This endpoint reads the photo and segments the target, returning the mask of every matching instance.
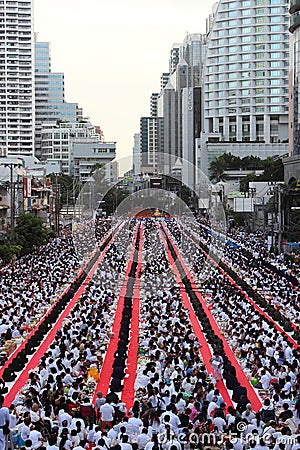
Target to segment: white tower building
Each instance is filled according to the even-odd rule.
[[[33,34],[32,11],[32,0],[0,0],[0,147],[6,150],[8,155],[29,156],[34,155],[34,85],[33,62]]]

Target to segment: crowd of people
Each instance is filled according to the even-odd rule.
[[[205,219],[203,218],[193,222],[192,230],[188,229],[188,232],[192,231],[199,239],[206,243],[209,241],[210,250],[221,259],[270,304],[290,321],[296,328],[300,326],[300,301],[298,288],[295,284],[297,279],[300,278],[299,265],[288,260],[274,255],[268,258],[268,265],[266,265],[266,256],[267,250],[264,244],[260,233],[248,235],[240,231],[235,233],[232,230],[231,234],[236,245],[232,245],[231,235],[225,239],[223,235],[216,232],[212,232]],[[293,273],[292,279],[294,284],[290,281]],[[288,271],[289,277],[285,276]]]
[[[285,335],[280,333],[212,266],[206,263],[202,252],[186,238],[184,244],[190,263],[190,269],[217,322],[224,333],[242,368],[261,397],[263,406],[259,411],[254,411],[246,392],[235,392],[236,373],[226,354],[213,355],[223,362],[213,376],[204,363],[199,342],[195,333],[165,248],[159,220],[143,220],[143,265],[141,278],[138,362],[133,405],[128,409],[121,400],[122,392],[109,390],[105,393],[95,391],[109,343],[120,290],[124,278],[137,220],[127,224],[116,235],[95,275],[48,349],[9,409],[7,417],[0,412],[0,450],[5,421],[8,416],[10,437],[8,446],[28,450],[35,449],[64,450],[138,450],[251,449],[300,450],[300,356]],[[182,232],[176,220],[164,221],[176,243],[182,244]],[[235,400],[227,404],[217,378],[224,380],[225,387]]]

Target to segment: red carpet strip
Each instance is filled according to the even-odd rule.
[[[189,233],[184,233],[196,246],[205,256],[219,271],[224,276],[229,280],[231,284],[239,290],[242,294],[253,306],[266,320],[270,322],[275,326],[276,330],[283,334],[294,346],[295,348],[299,347],[296,341],[275,321],[259,306],[255,302],[227,273],[227,272],[223,270],[213,258],[202,249],[200,245],[195,242],[188,234]],[[223,260],[221,261],[228,266]]]
[[[192,326],[196,337],[201,346],[200,350],[203,360],[205,366],[209,374],[213,375],[213,369],[210,362],[212,355],[210,348],[203,332],[199,323],[199,321],[191,304],[178,270],[175,264],[171,254],[166,244],[166,240],[161,231],[161,229],[159,229],[161,237],[164,243],[166,250],[168,258],[172,266],[172,269],[176,277],[176,281],[180,287],[180,292],[183,302],[185,308],[189,311],[189,315]],[[218,388],[221,395],[227,407],[229,406],[233,406],[232,400],[224,383],[223,380],[219,380],[216,384],[216,388]]]
[[[120,293],[114,320],[112,331],[113,334],[106,352],[98,383],[95,392],[92,403],[95,404],[97,398],[96,394],[98,391],[102,392],[104,398],[108,392],[109,387],[112,374],[113,365],[114,359],[114,355],[117,349],[123,309],[124,309],[124,299],[126,292],[129,274],[131,267],[131,262],[133,261],[138,230],[138,224],[135,229],[135,233],[132,244],[132,248],[123,284]]]
[[[262,403],[256,392],[240,366],[232,350],[224,337],[221,333],[219,328],[217,324],[201,294],[198,290],[193,279],[183,261],[179,253],[177,248],[165,227],[162,225],[165,232],[168,237],[171,241],[174,247],[179,261],[185,271],[186,275],[190,282],[194,292],[199,300],[210,322],[212,328],[215,334],[222,340],[225,352],[228,358],[236,370],[236,375],[238,380],[241,385],[246,387],[249,401],[252,405],[253,410],[257,412],[262,407]]]
[[[37,350],[33,355],[28,363],[16,380],[6,396],[5,395],[4,406],[10,406],[17,394],[22,388],[28,380],[29,372],[35,368],[38,364],[41,358],[47,350],[55,338],[57,331],[61,328],[63,320],[68,316],[70,312],[75,306],[77,302],[81,296],[84,292],[92,277],[114,240],[116,235],[112,239],[107,247],[103,251],[91,269],[83,283],[78,290],[70,302],[44,340]],[[83,268],[79,273],[82,273]],[[21,346],[23,349],[23,342]]]
[[[133,296],[133,306],[132,313],[130,338],[127,361],[126,372],[124,380],[124,387],[122,392],[121,401],[125,403],[128,411],[133,406],[135,394],[134,387],[136,377],[138,360],[139,332],[140,297],[140,280],[142,264],[143,229],[143,223],[141,226],[141,232],[139,246],[137,273]]]

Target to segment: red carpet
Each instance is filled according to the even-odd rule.
[[[293,344],[295,348],[299,347],[296,341],[286,332],[284,330],[279,324],[275,321],[261,308],[255,302],[227,273],[227,272],[222,269],[200,246],[193,241],[194,243],[200,250],[209,260],[230,282],[233,286],[237,288],[254,307],[258,312],[274,325],[278,332],[283,333],[288,340]],[[189,239],[191,238],[187,235],[189,234],[184,233]],[[223,260],[221,261],[225,264]]]
[[[103,251],[91,269],[86,278],[84,282],[74,296],[53,327],[45,339],[41,344],[17,379],[12,387],[6,396],[5,395],[4,406],[10,406],[17,394],[25,384],[27,382],[29,373],[32,370],[37,366],[41,358],[48,349],[51,344],[55,338],[57,331],[61,328],[63,320],[68,316],[70,312],[74,307],[86,288],[97,268],[103,259],[110,246],[113,242],[115,238],[114,235],[109,244]],[[18,350],[19,352],[22,346],[22,349],[24,343],[22,343]],[[85,269],[83,268],[80,273]],[[80,275],[78,274],[76,278]]]
[[[210,322],[212,328],[215,334],[222,340],[224,347],[224,351],[234,367],[236,368],[236,374],[237,378],[241,385],[246,387],[249,401],[251,402],[254,411],[258,411],[262,407],[262,403],[252,385],[241,368],[232,350],[224,337],[221,333],[219,328],[215,320],[205,302],[202,296],[198,290],[196,286],[177,249],[165,227],[163,227],[167,235],[170,239],[174,246],[178,259],[182,266],[185,272],[187,277],[191,283],[192,288],[200,302]],[[174,271],[174,265],[173,268]]]
[[[93,405],[96,401],[96,394],[98,391],[102,392],[104,398],[108,392],[109,387],[112,374],[112,367],[114,360],[114,355],[117,349],[121,322],[122,314],[124,307],[124,297],[126,293],[128,278],[131,266],[130,262],[133,260],[134,256],[136,238],[137,240],[138,224],[136,227],[134,238],[132,244],[132,248],[129,261],[126,272],[125,277],[120,293],[116,311],[112,331],[113,335],[111,339],[105,356],[98,383],[96,387],[95,392],[93,399]]]
[[[134,288],[133,301],[133,306],[131,324],[130,340],[128,350],[126,373],[124,380],[124,387],[122,393],[121,401],[125,403],[128,411],[133,406],[135,394],[134,386],[136,378],[138,358],[139,334],[139,324],[140,302],[140,279],[142,264],[143,231],[143,223],[141,226],[141,237],[139,245],[139,250],[137,272],[136,280]]]
[[[196,337],[198,341],[201,345],[200,352],[202,356],[205,366],[209,374],[213,374],[213,369],[210,362],[212,355],[210,348],[203,332],[200,325],[197,317],[191,304],[178,270],[174,262],[171,254],[166,245],[165,238],[160,230],[161,237],[165,245],[168,257],[172,265],[172,269],[176,277],[176,280],[180,287],[180,292],[183,302],[185,308],[189,311],[189,315],[192,326]],[[225,385],[223,381],[219,380],[216,384],[216,388],[218,388],[220,392],[227,407],[233,405],[231,398]]]

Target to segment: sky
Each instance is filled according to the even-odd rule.
[[[139,119],[150,114],[150,97],[152,93],[159,92],[161,74],[168,71],[169,57],[171,48],[174,43],[182,43],[187,33],[205,33],[206,20],[217,0],[57,0],[34,0],[34,29],[38,34],[38,40],[50,42],[52,71],[65,73],[65,101],[78,103],[83,109],[84,116],[89,117],[92,124],[100,126],[104,133],[105,141],[116,141],[117,159],[131,156],[132,152],[134,134],[139,132]]]

